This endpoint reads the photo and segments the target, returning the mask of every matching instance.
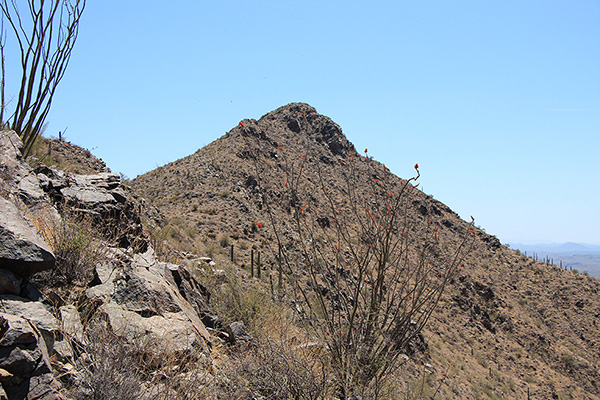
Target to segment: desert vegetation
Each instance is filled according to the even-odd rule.
[[[4,127],[6,107],[12,110],[7,119],[9,128],[17,132],[24,144],[23,151],[25,156],[29,155],[34,143],[43,130],[46,118],[50,109],[55,92],[66,71],[79,31],[79,23],[85,7],[85,0],[66,1],[54,0],[48,2],[29,0],[25,9],[20,9],[16,1],[2,0],[0,4],[3,17],[13,34],[20,52],[20,67],[21,72],[18,96],[14,101],[7,102],[5,98],[5,48],[6,42],[3,29],[0,33],[1,80],[0,91],[1,97],[0,122]]]
[[[418,189],[419,165],[410,179],[400,179],[366,153],[359,154],[333,123],[304,104],[291,104],[257,121],[247,120],[204,150],[123,186],[118,174],[79,175],[55,170],[49,157],[47,165],[24,164],[11,145],[3,149],[14,156],[7,165],[22,162],[20,175],[39,180],[43,195],[32,185],[19,187],[11,173],[16,167],[3,169],[2,202],[13,201],[54,251],[54,267],[31,276],[37,290],[19,284],[2,297],[2,312],[7,316],[16,294],[33,297],[21,303],[52,311],[42,325],[50,357],[47,364],[66,398],[251,399],[387,399],[520,398],[594,398],[597,354],[596,323],[598,283],[594,279],[535,261],[502,246],[498,241]],[[106,168],[70,146],[62,146],[61,157],[75,167]],[[13,394],[22,378],[1,383]],[[48,301],[41,306],[38,288]],[[148,194],[151,204],[134,193]],[[4,358],[2,365],[16,373]]]
[[[299,154],[279,146],[277,153],[283,195],[274,196],[275,191],[263,177],[268,173],[260,141],[254,141],[251,132],[245,135],[256,173],[259,189],[275,239],[272,244],[273,257],[277,260],[280,286],[282,272],[287,278],[289,289],[286,294],[298,310],[310,335],[322,345],[334,377],[336,396],[343,400],[358,394],[379,399],[379,391],[396,371],[401,356],[410,353],[410,345],[421,333],[449,281],[455,277],[474,239],[472,224],[466,227],[462,240],[455,247],[441,250],[438,240],[439,226],[431,221],[424,227],[418,227],[409,216],[412,195],[418,185],[419,167],[415,164],[415,177],[395,182],[386,167],[368,158],[351,151],[337,158],[334,175],[342,177],[343,185],[333,185],[320,166],[319,156],[308,145]],[[300,129],[311,135],[311,126],[300,110],[296,119]],[[288,211],[285,219],[273,210],[277,203]],[[284,296],[284,290],[279,286],[280,296]]]

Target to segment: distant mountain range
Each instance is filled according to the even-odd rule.
[[[600,244],[591,244],[567,242],[565,243],[552,243],[534,244],[512,243],[508,246],[511,248],[520,250],[522,252],[526,251],[531,252],[544,252],[559,253],[582,254],[600,254]]]
[[[530,257],[535,257],[539,260],[551,259],[555,265],[560,265],[564,268],[576,270],[580,272],[587,272],[592,276],[600,279],[600,245],[596,244],[590,244],[567,242],[568,243],[534,244],[511,243],[509,247],[519,251]]]

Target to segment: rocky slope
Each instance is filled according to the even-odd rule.
[[[600,399],[600,326],[600,283],[596,279],[531,260],[504,246],[494,237],[476,228],[474,248],[463,263],[463,268],[446,292],[425,333],[428,346],[416,363],[405,366],[408,371],[425,371],[427,384],[433,388],[439,387],[438,396],[442,398],[491,399],[554,398]],[[359,156],[338,125],[306,104],[293,103],[267,114],[258,120],[246,119],[224,136],[193,154],[138,177],[132,183],[133,189],[165,214],[169,223],[164,230],[174,259],[185,259],[184,251],[211,254],[228,251],[230,244],[234,246],[236,263],[246,277],[252,250],[263,252],[265,259],[263,269],[265,276],[275,271],[275,260],[269,251],[275,237],[269,221],[286,221],[296,204],[286,196],[286,187],[295,178],[289,175],[289,163],[304,168],[306,175],[316,180],[319,173],[336,192],[344,185],[344,178],[339,175],[338,163],[354,161],[360,170],[368,160]],[[416,190],[412,190],[407,216],[418,229],[426,229],[427,224],[438,225],[440,241],[450,246],[462,240],[467,224],[443,204]],[[384,179],[391,184],[400,185],[401,181],[381,165],[377,176],[364,177],[364,192],[372,180]],[[317,190],[306,201],[316,209],[327,200]],[[264,204],[264,193],[268,193],[271,204]]]
[[[168,385],[153,380],[151,373],[164,374],[163,369],[177,367],[176,359],[191,365],[202,357],[210,357],[211,338],[201,319],[208,314],[208,292],[182,267],[157,260],[147,235],[141,224],[141,200],[122,184],[119,176],[106,172],[84,175],[69,173],[43,166],[32,170],[21,157],[22,141],[11,131],[0,131],[0,355],[0,399],[129,398],[174,398]],[[156,357],[172,361],[169,365]]]

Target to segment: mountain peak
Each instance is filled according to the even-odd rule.
[[[268,138],[277,143],[296,142],[300,141],[312,145],[321,145],[335,156],[345,155],[356,151],[352,143],[347,139],[339,125],[332,121],[329,117],[319,114],[315,108],[305,103],[290,103],[264,115],[257,121],[252,119],[246,119],[242,121],[244,125],[243,129],[245,133],[264,138]]]

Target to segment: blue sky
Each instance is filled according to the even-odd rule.
[[[410,176],[415,161],[421,166],[421,187],[465,218],[472,214],[479,225],[505,242],[524,241],[600,243],[600,2],[596,0],[491,1],[296,1],[88,0],[78,40],[67,72],[57,92],[48,119],[47,136],[67,128],[66,137],[104,159],[112,170],[132,177],[190,154],[224,134],[244,118],[257,118],[288,102],[305,101],[338,123],[357,148],[369,147],[369,153],[402,177]],[[7,42],[7,74],[17,59]],[[8,75],[7,95],[15,93]]]

